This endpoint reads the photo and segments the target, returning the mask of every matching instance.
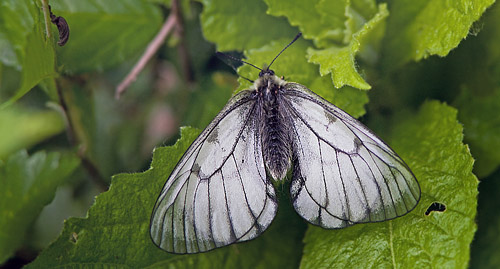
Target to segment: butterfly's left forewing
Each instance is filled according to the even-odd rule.
[[[315,94],[302,85],[295,83],[288,83],[284,94],[285,104],[290,113],[291,135],[293,139],[294,165],[291,187],[291,193],[294,207],[301,216],[313,224],[326,228],[342,228],[357,223],[374,222],[392,219],[405,214],[415,207],[420,197],[420,188],[413,174],[403,160],[379,138],[361,123],[346,113]]]
[[[178,253],[191,253],[204,252],[219,247],[252,239],[262,233],[269,225],[276,214],[277,204],[273,186],[266,176],[259,134],[254,116],[255,100],[250,97],[250,91],[244,91],[232,98],[226,106],[187,150],[167,180],[153,210],[150,227],[150,234],[156,245],[169,252]]]

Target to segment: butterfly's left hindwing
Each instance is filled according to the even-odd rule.
[[[284,97],[287,108],[290,112],[291,136],[293,140],[294,164],[291,188],[293,204],[298,214],[311,223],[326,228],[342,228],[357,223],[374,222],[392,219],[407,213],[416,206],[420,198],[420,188],[415,177],[402,159],[379,138],[361,123],[346,113],[315,94],[302,85],[295,83],[286,83]]]
[[[193,253],[204,252],[219,247],[252,239],[261,234],[270,224],[276,214],[277,204],[273,185],[266,177],[259,134],[257,130],[254,116],[256,104],[249,91],[244,91],[231,99],[226,106],[192,144],[183,156],[166,182],[153,210],[150,227],[151,239],[161,248],[172,253]]]

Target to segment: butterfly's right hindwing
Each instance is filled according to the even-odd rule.
[[[195,253],[208,251],[215,248],[255,238],[268,227],[276,214],[277,204],[273,185],[266,177],[259,134],[254,116],[256,104],[249,91],[243,91],[232,98],[226,106],[192,144],[183,156],[166,182],[155,205],[151,219],[150,230],[151,237],[156,245],[169,252],[178,253]]]
[[[341,228],[358,223],[377,222],[395,218],[404,215],[415,208],[420,198],[420,187],[415,177],[403,160],[386,144],[361,123],[343,111],[329,103],[300,84],[288,83],[286,87],[285,99],[289,110],[294,150],[294,168],[291,186],[291,193],[294,207],[299,214],[311,223],[326,228]]]

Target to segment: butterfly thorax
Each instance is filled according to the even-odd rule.
[[[290,167],[291,163],[291,141],[288,130],[287,115],[284,110],[283,97],[284,86],[286,82],[276,76],[272,70],[262,71],[254,85],[257,96],[257,102],[259,115],[257,124],[262,144],[262,149],[264,161],[269,172],[275,180],[281,180],[285,178],[286,174]]]

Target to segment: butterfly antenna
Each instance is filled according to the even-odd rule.
[[[242,76],[239,76],[242,78],[252,83],[254,83],[254,80],[252,80]]]
[[[221,52],[216,52],[216,55],[219,57],[225,57],[237,62],[240,62],[251,66],[261,71],[263,71],[262,69],[252,64],[245,61],[232,56]]]
[[[286,47],[282,49],[279,53],[271,62],[267,68],[268,71],[270,67],[279,56],[290,46],[299,38],[300,38],[302,34],[300,31],[295,37]]]

